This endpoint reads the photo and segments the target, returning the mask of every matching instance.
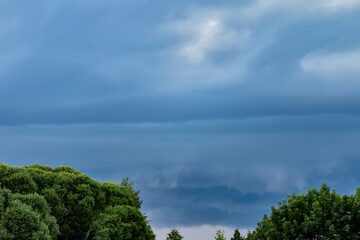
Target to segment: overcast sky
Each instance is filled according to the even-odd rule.
[[[246,0],[240,1],[98,0],[0,1],[0,162],[20,166],[36,163],[53,166],[69,165],[101,181],[118,181],[127,176],[134,180],[144,202],[142,210],[147,214],[160,240],[164,240],[168,229],[178,227],[189,240],[205,239],[215,234],[216,227],[224,227],[230,235],[233,228],[252,229],[270,207],[289,193],[305,191],[309,186],[320,186],[323,180],[340,193],[352,194],[360,183],[360,29],[357,25],[360,21],[360,0]]]

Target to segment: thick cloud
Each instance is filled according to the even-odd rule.
[[[70,165],[83,171],[100,180],[120,181],[122,177],[130,176],[142,190],[145,210],[151,218],[153,225],[159,227],[204,224],[253,227],[263,213],[268,212],[270,204],[275,204],[288,193],[303,191],[309,186],[318,186],[324,179],[344,193],[352,193],[360,179],[357,173],[357,164],[360,154],[357,143],[360,139],[359,116],[320,115],[304,117],[275,117],[253,118],[241,120],[219,120],[182,123],[104,124],[72,125],[43,125],[2,127],[0,136],[0,154],[4,162],[17,165],[24,165],[36,162],[53,166],[62,165]]]
[[[320,0],[315,3],[308,0],[212,1],[135,1],[64,1],[55,2],[44,1],[15,3],[0,2],[0,160],[9,164],[24,165],[36,162],[52,166],[70,165],[100,180],[120,181],[122,177],[130,176],[142,190],[144,208],[155,227],[169,228],[173,226],[224,225],[231,227],[252,228],[269,208],[288,193],[303,191],[310,185],[319,186],[323,179],[343,193],[352,193],[360,180],[357,174],[360,152],[357,145],[360,139],[359,50],[360,29],[353,26],[359,19],[359,2],[352,0]]]
[[[308,18],[304,19],[296,6],[308,6],[308,1],[274,1],[270,4],[260,1],[247,5],[221,6],[177,5],[170,7],[168,15],[158,13],[168,4],[160,5],[152,11],[141,11],[148,4],[142,1],[117,3],[112,1],[103,4],[92,2],[76,1],[70,5],[65,1],[58,4],[42,3],[40,8],[33,4],[26,7],[7,6],[7,13],[3,20],[1,46],[0,71],[1,76],[0,100],[1,125],[28,124],[110,123],[123,122],[172,122],[211,119],[225,119],[277,115],[295,115],[323,113],[357,114],[358,98],[356,92],[358,71],[348,71],[349,67],[356,68],[357,42],[360,32],[352,27],[358,20],[357,12],[342,9],[341,3],[330,5],[340,7],[337,11],[327,11],[327,1],[315,6],[321,14],[315,14],[310,6],[304,10]],[[340,82],[318,81],[324,78],[333,78],[325,73],[327,68],[332,68]],[[132,16],[139,11],[143,12],[141,17]],[[39,14],[30,13],[30,8]],[[356,4],[349,0],[348,4]]]

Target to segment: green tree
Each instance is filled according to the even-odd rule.
[[[181,236],[178,230],[176,229],[172,229],[168,235],[166,239],[167,240],[179,240],[183,239],[183,238],[182,234]]]
[[[238,228],[236,229],[235,229],[233,237],[232,236],[231,240],[244,240],[247,238],[242,237]]]
[[[95,230],[94,239],[99,240],[111,240],[115,239],[128,240],[155,240],[155,235],[150,231],[149,227],[146,223],[144,217],[138,209],[134,207],[123,205],[120,206],[108,207],[107,208],[104,213],[101,213],[98,219],[95,223]]]
[[[140,209],[143,201],[141,200],[140,199],[140,192],[139,190],[137,191],[134,190],[134,182],[130,182],[128,177],[125,178],[124,177],[121,183],[121,185],[123,188],[124,186],[126,190],[128,190],[135,202],[135,206]]]
[[[293,194],[289,195],[286,200],[279,201],[279,208],[272,206],[270,217],[265,214],[262,221],[258,223],[257,229],[246,238],[248,239],[285,239],[283,240],[320,239],[336,240],[345,239],[359,239],[359,217],[360,209],[357,204],[357,197],[359,190],[356,195],[340,197],[334,190],[330,192],[330,188],[324,183],[320,190],[310,187],[306,194],[301,194],[297,195]]]
[[[224,230],[219,229],[219,231],[218,229],[215,236],[215,240],[226,240],[225,235],[223,234],[225,234]]]
[[[21,199],[21,204],[30,204],[31,209],[33,207],[24,196],[34,194],[38,194],[46,203],[50,212],[49,216],[53,216],[54,223],[50,223],[50,217],[43,221],[47,225],[51,235],[55,226],[59,228],[58,240],[68,240],[72,239],[83,240],[88,240],[92,239],[101,232],[108,232],[111,236],[116,235],[114,227],[109,227],[112,219],[116,219],[116,214],[118,214],[116,226],[123,226],[122,223],[133,224],[133,228],[122,227],[123,235],[137,236],[138,239],[153,239],[154,235],[148,222],[145,215],[140,212],[141,202],[139,192],[134,190],[134,183],[125,178],[121,184],[107,182],[100,183],[92,179],[86,175],[72,168],[64,166],[53,168],[36,164],[24,167],[14,167],[0,163],[0,186],[7,189],[12,193],[18,193]],[[4,236],[7,229],[0,226],[0,236]],[[123,213],[128,214],[136,219],[130,221]],[[138,232],[133,229],[140,229]],[[101,228],[100,223],[104,225]],[[22,206],[23,209],[27,208]]]
[[[15,240],[49,240],[56,239],[59,233],[59,229],[55,218],[49,214],[50,210],[44,198],[37,194],[24,195],[11,193],[9,190],[4,189],[0,189],[0,239]]]

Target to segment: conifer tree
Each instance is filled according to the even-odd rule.
[[[238,228],[236,229],[235,229],[233,237],[232,236],[231,240],[245,240],[245,238],[241,236],[241,235]]]
[[[167,240],[179,240],[183,239],[183,236],[181,236],[177,229],[172,229],[170,233],[168,235],[166,239]]]

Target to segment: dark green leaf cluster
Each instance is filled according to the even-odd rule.
[[[246,238],[242,236],[239,230],[240,229],[235,229],[233,237],[231,237],[231,240],[245,240]]]
[[[249,233],[246,239],[251,240],[315,240],[323,239],[329,240],[360,239],[360,189],[358,189],[355,195],[341,197],[335,190],[331,191],[327,185],[323,184],[320,190],[311,187],[306,194],[301,194],[297,195],[293,194],[288,196],[287,200],[280,201],[278,209],[272,205],[270,217],[265,214],[262,221],[258,223],[258,226],[255,231]]]
[[[74,239],[85,240],[96,239],[153,240],[155,237],[144,215],[140,211],[141,203],[138,191],[134,191],[133,184],[127,178],[120,184],[108,182],[100,183],[81,173],[69,167],[58,167],[54,169],[36,164],[21,168],[0,164],[0,211],[1,215],[0,226],[0,239],[52,239],[67,240]]]
[[[178,230],[176,229],[172,229],[168,235],[166,239],[167,240],[182,240],[183,238],[182,234],[181,236]]]
[[[50,215],[50,209],[47,203],[43,197],[37,194],[31,194],[23,195],[18,193],[14,194],[9,190],[5,189],[0,189],[0,240],[48,240],[55,239],[59,233],[59,229],[55,218]]]

